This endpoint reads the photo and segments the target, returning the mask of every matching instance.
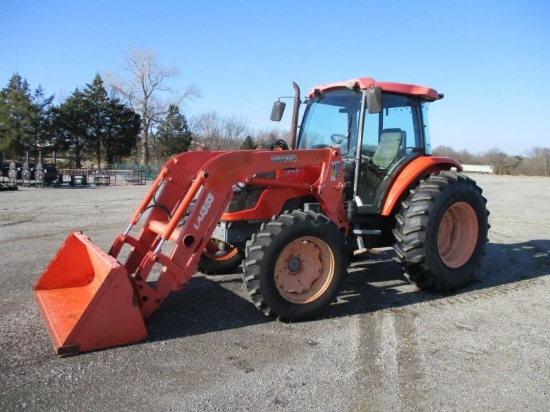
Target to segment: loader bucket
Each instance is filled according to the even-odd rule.
[[[147,333],[144,322],[132,284],[125,267],[118,263],[115,258],[105,253],[95,245],[82,232],[73,232],[68,237],[35,285],[34,294],[50,335],[56,354],[63,356],[135,342],[147,338]]]

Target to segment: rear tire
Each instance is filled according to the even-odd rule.
[[[444,171],[429,177],[418,185],[403,203],[401,210],[396,217],[397,225],[393,232],[396,241],[394,247],[403,264],[405,276],[420,288],[435,291],[448,291],[461,287],[472,280],[475,270],[479,267],[487,240],[488,224],[488,212],[486,208],[486,199],[481,195],[482,191],[472,179],[458,173]]]
[[[335,299],[344,282],[349,262],[345,238],[334,223],[322,214],[297,210],[290,213],[284,213],[262,226],[259,232],[253,235],[246,247],[246,257],[243,263],[243,279],[249,295],[257,308],[267,316],[277,316],[283,320],[302,320],[316,316],[325,311]]]

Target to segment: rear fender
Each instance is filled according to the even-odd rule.
[[[394,179],[387,191],[381,212],[381,216],[389,216],[392,212],[405,193],[415,181],[423,178],[428,175],[444,170],[449,170],[455,167],[458,171],[462,171],[462,166],[454,159],[446,157],[425,156],[416,158],[406,165]]]

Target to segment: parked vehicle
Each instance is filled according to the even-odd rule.
[[[2,164],[2,176],[13,178],[17,181],[26,181],[28,182],[33,181],[42,182],[46,185],[50,185],[57,180],[58,176],[57,170],[55,164],[51,163],[41,164],[35,165],[34,162],[11,162]],[[10,174],[10,168],[12,171]]]

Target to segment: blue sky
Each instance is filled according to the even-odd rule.
[[[182,89],[194,82],[203,95],[182,108],[187,117],[212,110],[223,116],[233,116],[246,120],[252,128],[288,127],[291,117],[287,114],[280,125],[268,121],[272,103],[279,96],[292,94],[291,82],[296,81],[304,92],[314,85],[357,77],[373,77],[378,80],[425,85],[445,94],[445,98],[430,107],[432,146],[445,145],[478,153],[497,148],[509,154],[521,154],[533,147],[550,147],[550,2],[543,0],[503,1],[345,1],[280,0],[275,2],[194,0],[174,1],[117,1],[1,0],[0,8],[0,88],[5,87],[13,73],[17,72],[28,81],[33,89],[39,85],[60,100],[92,80],[96,73],[119,72],[125,50],[132,47],[157,51],[159,65],[178,67],[182,75],[171,83],[173,87]]]

